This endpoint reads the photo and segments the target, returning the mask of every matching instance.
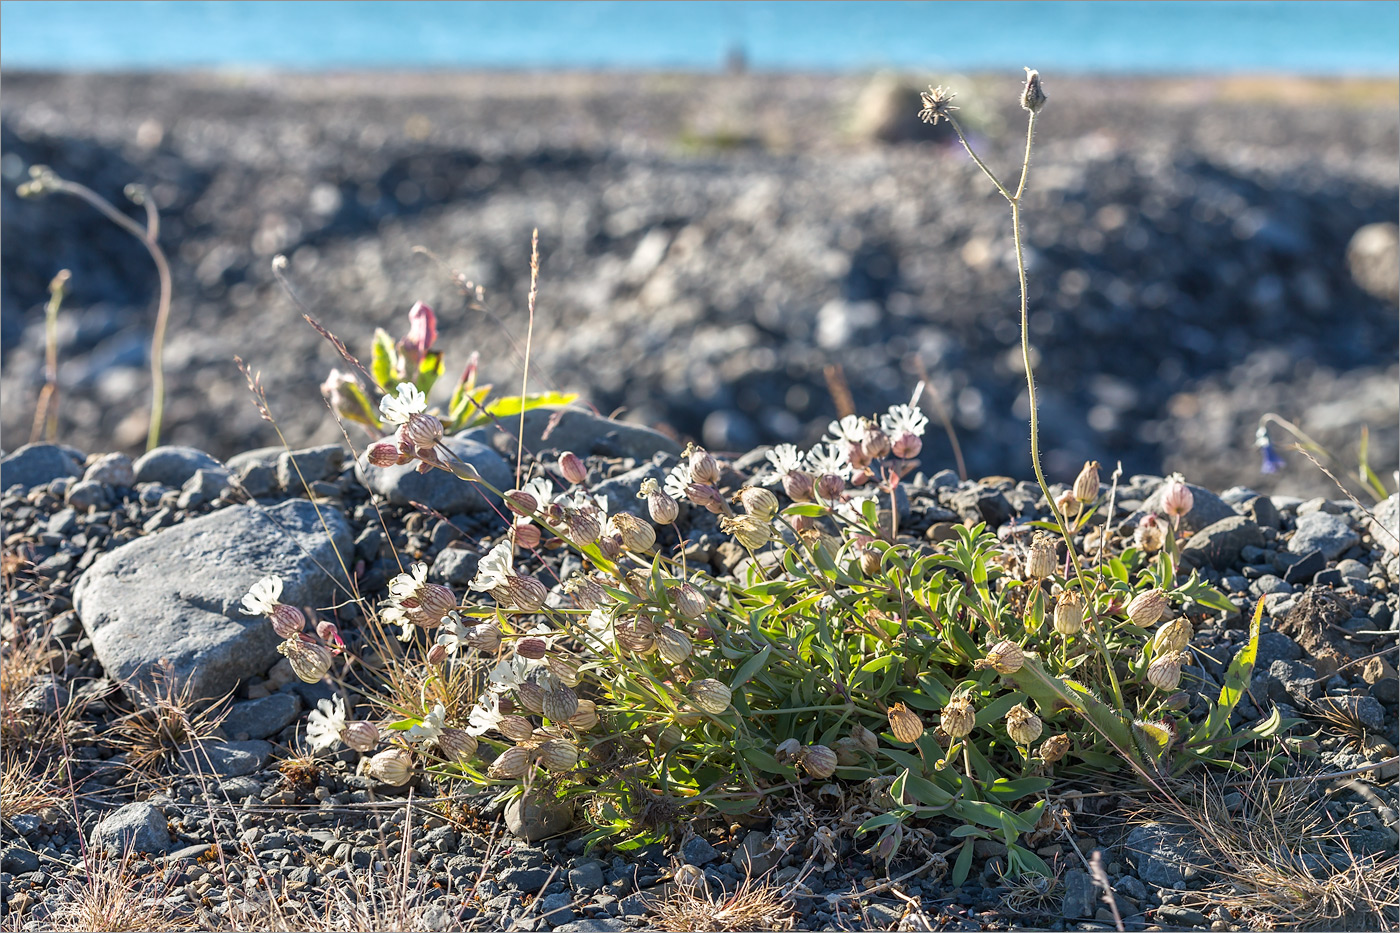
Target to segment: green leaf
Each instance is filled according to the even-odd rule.
[[[763,649],[748,659],[736,672],[730,684],[731,691],[738,693],[740,689],[758,671],[764,667],[771,653],[771,645],[765,645]]]
[[[891,812],[887,812],[875,816],[868,819],[858,826],[855,832],[857,836],[869,831],[899,822],[903,817],[899,814]]]
[[[485,406],[486,414],[499,419],[518,415],[523,411],[529,411],[541,408],[560,408],[568,405],[577,400],[577,393],[546,392],[531,394],[523,397],[517,396],[506,396],[494,400]]]
[[[386,392],[392,392],[396,390],[394,367],[394,359],[396,355],[393,339],[381,328],[376,328],[373,340],[370,372],[377,385]]]
[[[444,370],[444,366],[441,351],[431,351],[419,362],[419,369],[414,381],[417,386],[426,396]]]
[[[861,512],[869,528],[873,530],[878,529],[878,505],[875,499],[864,499],[861,504]]]
[[[1039,855],[1019,845],[1008,844],[1008,865],[1011,870],[1009,874],[1013,876],[1017,874],[1033,873],[1048,877],[1053,877],[1053,872]]]
[[[1054,781],[1050,778],[1036,777],[1029,777],[1011,780],[998,779],[985,789],[991,796],[1004,803],[1009,803],[1029,795],[1039,793],[1053,785]]]
[[[1260,598],[1251,621],[1249,642],[1236,653],[1227,672],[1216,703],[1212,706],[1204,723],[1193,734],[1193,738],[1216,738],[1228,725],[1230,716],[1249,685],[1257,654],[1265,601]]]
[[[1133,731],[1144,757],[1160,766],[1164,760],[1174,740],[1173,732],[1162,724],[1149,721],[1139,720],[1132,723]]]
[[[783,510],[782,514],[786,516],[799,517],[820,517],[826,515],[829,511],[826,507],[812,503],[798,503],[790,506]]]
[[[742,815],[750,812],[758,806],[762,798],[756,796],[736,799],[722,798],[713,799],[709,801],[710,805],[720,812],[730,815]]]
[[[945,807],[954,800],[954,795],[943,789],[926,779],[906,771],[905,789],[914,800],[926,807]]]
[[[1028,698],[1025,693],[1013,692],[1001,696],[977,711],[975,722],[976,727],[983,727],[1000,720],[1016,705],[1023,702]]]
[[[952,887],[961,887],[966,880],[972,864],[973,852],[972,840],[964,840],[954,865],[950,880]]]

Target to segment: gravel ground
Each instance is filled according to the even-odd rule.
[[[21,707],[70,696],[87,703],[68,758],[80,795],[31,812],[6,816],[0,881],[5,929],[45,929],[61,923],[96,864],[84,852],[130,844],[138,906],[158,901],[186,921],[210,910],[217,923],[267,926],[275,912],[301,906],[322,918],[331,896],[359,893],[359,928],[625,930],[656,926],[653,907],[673,893],[669,881],[679,864],[700,866],[714,895],[739,888],[745,853],[765,853],[759,869],[785,892],[797,929],[1113,929],[1080,859],[1100,850],[1128,929],[1248,929],[1251,917],[1217,887],[1215,870],[1194,865],[1200,841],[1189,832],[1129,818],[1135,800],[1132,786],[1056,787],[1073,829],[1028,842],[1063,872],[1054,885],[1032,891],[1001,876],[1005,850],[981,842],[967,884],[951,888],[936,858],[954,827],[933,821],[888,874],[843,835],[833,860],[807,848],[815,825],[839,825],[820,797],[740,821],[696,821],[665,842],[630,851],[586,847],[575,833],[529,845],[509,835],[487,801],[459,798],[442,808],[443,789],[424,782],[393,789],[354,774],[352,753],[325,758],[314,769],[292,761],[304,717],[296,713],[326,694],[294,678],[285,661],[242,684],[219,740],[206,747],[212,762],[175,768],[168,779],[132,785],[107,732],[131,706],[104,672],[71,603],[74,583],[100,553],[231,506],[242,497],[229,485],[205,489],[207,457],[190,450],[165,453],[165,470],[191,474],[183,489],[134,479],[150,467],[93,457],[81,483],[54,448],[32,448],[5,461],[0,513],[6,529],[5,640],[49,624],[68,652],[66,665],[38,678]],[[1397,732],[1395,673],[1377,675],[1366,657],[1395,647],[1399,564],[1393,547],[1349,501],[1197,489],[1188,528],[1222,514],[1190,537],[1189,559],[1243,609],[1263,597],[1268,619],[1259,665],[1241,714],[1247,722],[1277,706],[1319,736],[1318,768],[1346,771],[1396,754],[1375,738]],[[449,556],[482,551],[504,528],[493,515],[436,517],[384,504],[377,512],[354,470],[322,451],[298,459],[328,465],[312,486],[323,504],[341,503],[355,534],[360,586],[375,601],[401,558],[429,560],[436,574]],[[987,520],[1003,531],[1045,513],[1032,483],[962,482],[945,471],[908,480],[910,516],[900,529],[915,539],[941,540],[957,521]],[[1341,867],[1395,855],[1396,768],[1379,777],[1309,790],[1352,849],[1326,848],[1319,857]],[[1245,636],[1242,615],[1197,627],[1192,677],[1209,684]],[[725,547],[715,547],[710,513],[692,509],[676,526],[692,555],[707,553],[714,573],[731,571]],[[1121,488],[1114,525],[1127,532],[1152,505],[1162,477],[1139,475]],[[260,489],[265,506],[298,495],[278,485],[264,451],[237,459],[232,471]],[[1351,705],[1374,737],[1364,747],[1320,713],[1325,704]],[[645,466],[634,457],[588,457],[592,487]],[[731,464],[735,483],[763,460],[757,450]],[[352,605],[340,613],[345,638],[356,645],[356,613]],[[292,715],[267,712],[281,700]],[[1394,529],[1395,499],[1385,505]]]
[[[376,325],[396,330],[415,299],[437,307],[451,368],[479,349],[489,378],[516,385],[531,227],[540,227],[543,265],[533,380],[581,391],[594,406],[735,452],[763,443],[814,440],[835,411],[823,371],[839,363],[861,412],[906,399],[923,371],[952,415],[972,476],[1024,475],[1026,455],[1013,267],[1006,207],[946,135],[905,143],[869,139],[888,100],[856,76],[472,75],[287,77],[270,75],[70,76],[7,74],[0,126],[4,255],[0,299],[6,446],[26,437],[42,376],[44,287],[61,266],[75,273],[60,329],[63,439],[84,448],[138,450],[145,436],[146,368],[156,280],[141,249],[78,201],[18,202],[12,191],[26,164],[42,162],[116,200],[130,180],[148,184],[162,208],[176,291],[166,356],[170,387],[164,439],[227,455],[276,440],[254,410],[232,356],[260,369],[278,420],[294,445],[340,440],[315,391],[337,357],[270,279],[270,257],[285,251],[297,290],[319,317],[361,353]],[[1032,305],[1048,473],[1067,482],[1086,458],[1123,462],[1127,474],[1177,471],[1216,489],[1244,482],[1267,493],[1334,496],[1335,488],[1298,455],[1283,474],[1260,478],[1251,439],[1259,414],[1274,409],[1350,460],[1363,423],[1371,427],[1373,465],[1385,477],[1397,466],[1396,306],[1359,288],[1347,267],[1346,246],[1362,225],[1397,221],[1397,111],[1394,85],[1244,80],[1149,82],[1050,77],[1026,209]],[[964,116],[989,162],[1009,175],[1023,141],[1014,76],[957,81]],[[485,289],[494,317],[467,310],[449,278],[411,249],[421,243]],[[950,444],[931,435],[923,459],[930,472],[953,465]]]

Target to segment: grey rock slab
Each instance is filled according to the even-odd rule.
[[[1203,528],[1191,537],[1182,548],[1183,556],[1201,560],[1219,569],[1224,569],[1237,565],[1243,547],[1262,547],[1264,543],[1263,529],[1253,521],[1240,515],[1232,515]]]
[[[1065,890],[1062,911],[1063,916],[1066,920],[1091,919],[1101,902],[1099,893],[1089,873],[1081,870],[1071,869],[1065,873],[1064,882]]]
[[[357,461],[357,474],[361,482],[374,493],[397,505],[420,502],[447,514],[488,512],[500,500],[484,486],[435,467],[426,474],[417,472],[416,463],[379,468],[369,464],[367,450]],[[513,475],[507,463],[501,456],[477,441],[461,437],[444,438],[443,444],[462,461],[472,466],[485,482],[503,491],[513,487]],[[463,469],[460,465],[454,464],[455,469]]]
[[[1297,554],[1306,554],[1314,550],[1321,551],[1325,560],[1334,560],[1346,550],[1359,542],[1359,536],[1345,516],[1318,511],[1298,517],[1293,537],[1288,541],[1288,551]]]
[[[157,482],[167,486],[179,488],[200,470],[224,470],[223,466],[217,459],[205,452],[193,447],[172,445],[158,447],[146,453],[136,460],[134,465],[135,483]]]
[[[170,849],[172,842],[168,830],[166,817],[160,809],[150,803],[138,802],[126,805],[112,812],[99,821],[91,833],[90,843],[94,848],[104,851],[110,855],[121,855],[127,852],[164,853]]]
[[[73,594],[76,610],[109,677],[118,681],[147,676],[159,661],[169,659],[175,676],[199,697],[221,697],[246,677],[262,675],[278,660],[276,635],[267,619],[244,615],[239,605],[251,586],[266,574],[278,574],[284,582],[282,601],[293,605],[325,606],[336,598],[337,589],[329,573],[338,573],[337,553],[349,554],[352,543],[349,525],[339,510],[298,499],[264,509],[249,505],[233,506],[138,539],[101,556],[80,578]]]
[[[480,554],[461,548],[446,548],[434,559],[429,572],[430,580],[456,587],[467,586],[476,575],[480,559]]]
[[[279,732],[296,719],[301,710],[300,700],[295,693],[279,693],[233,704],[222,724],[223,732],[235,740],[242,736],[252,739],[264,739]]]
[[[17,845],[5,848],[3,854],[0,858],[0,870],[15,875],[38,871],[41,867],[38,855],[27,847]]]
[[[1393,554],[1400,552],[1400,494],[1393,494],[1375,507],[1372,511],[1374,518],[1367,518],[1368,524],[1373,540],[1388,553]]]
[[[1137,827],[1128,835],[1123,846],[1129,859],[1135,864],[1140,879],[1156,887],[1171,888],[1197,875],[1206,862],[1198,837],[1192,832],[1159,823],[1149,823]]]
[[[80,477],[83,473],[83,457],[81,453],[64,445],[39,443],[23,445],[0,460],[0,489],[8,489],[13,486],[20,486],[26,491],[37,486],[41,486],[61,477]]]
[[[277,478],[282,488],[294,492],[302,492],[303,483],[309,484],[317,481],[330,479],[339,474],[347,455],[347,449],[338,443],[280,453],[276,462]]]
[[[191,773],[211,774],[221,778],[231,778],[247,776],[266,767],[275,749],[270,743],[260,740],[222,742],[210,741],[201,743],[182,754],[182,761]]]
[[[497,424],[484,429],[498,434],[503,432],[509,439],[510,450],[515,450],[516,440],[523,440],[524,448],[537,453],[548,449],[569,450],[582,457],[593,455],[613,457],[630,457],[640,461],[649,459],[658,452],[679,455],[682,449],[677,442],[661,433],[643,426],[611,420],[580,409],[549,410],[539,409],[525,413],[523,420],[518,416],[500,419]]]
[[[1181,529],[1197,532],[1225,519],[1238,516],[1231,506],[1210,490],[1188,483],[1187,487],[1192,494],[1193,503],[1192,508],[1181,520]],[[1167,487],[1164,483],[1144,501],[1142,512],[1161,516],[1166,514],[1161,503]]]

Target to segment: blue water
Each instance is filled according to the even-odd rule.
[[[1006,70],[1028,65],[1062,73],[1176,74],[1250,72],[1395,76],[1400,69],[1400,2],[901,2],[642,2],[250,2],[237,0],[162,2],[72,2],[68,0],[0,0],[0,66],[6,69],[105,70],[266,67],[307,71],[339,69],[582,68],[716,70],[736,48],[755,70],[841,71],[883,66],[927,70]]]

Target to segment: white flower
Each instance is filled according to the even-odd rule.
[[[454,612],[447,615],[444,619],[435,643],[443,646],[450,656],[455,656],[459,650],[466,646],[466,640],[472,633],[475,627],[466,625],[460,615]]]
[[[493,690],[504,691],[516,688],[525,683],[534,670],[547,665],[544,660],[531,660],[517,655],[498,663],[491,672],[488,679]]]
[[[615,634],[612,616],[607,610],[600,608],[591,611],[584,623],[584,627],[590,634],[595,642],[610,646],[615,643]]]
[[[512,563],[511,545],[508,540],[503,540],[494,547],[480,560],[477,573],[470,585],[472,591],[488,592],[502,586],[513,573]]]
[[[683,461],[672,469],[666,478],[664,488],[667,494],[678,500],[687,498],[686,490],[691,481],[688,461]]]
[[[249,591],[242,600],[242,608],[245,613],[251,615],[270,615],[279,602],[283,587],[283,582],[278,575],[269,575],[261,579],[251,587]]]
[[[802,470],[803,466],[802,455],[794,444],[783,444],[775,447],[767,453],[766,458],[774,467],[781,476],[789,473]]]
[[[503,717],[500,707],[500,696],[492,691],[482,695],[471,711],[468,718],[468,724],[465,731],[472,735],[481,735],[494,729],[500,722]]]
[[[439,702],[423,719],[420,724],[410,727],[404,734],[405,739],[412,744],[430,744],[436,741],[442,733],[446,714],[445,706]]]
[[[830,444],[851,443],[860,444],[864,436],[864,426],[860,417],[856,415],[848,415],[838,421],[831,421],[828,427],[829,435],[822,439]]]
[[[904,432],[908,432],[921,437],[928,423],[928,419],[921,410],[910,406],[901,404],[890,407],[887,414],[881,417],[881,428],[892,437]]]
[[[398,637],[400,641],[407,642],[411,640],[416,629],[415,624],[409,619],[408,614],[400,607],[392,604],[381,608],[379,616],[382,625],[401,625],[401,631]]]
[[[851,473],[848,452],[845,443],[832,443],[830,444],[818,444],[807,454],[806,463],[809,471],[819,477],[824,474],[832,474],[850,479]]]
[[[417,387],[410,383],[399,383],[396,395],[386,395],[380,401],[380,409],[386,421],[395,425],[406,424],[414,414],[419,414],[426,410],[426,397]]]
[[[413,564],[408,572],[399,574],[389,582],[388,587],[391,597],[398,599],[402,599],[413,596],[422,584],[426,582],[428,568],[426,563],[419,562]]]
[[[338,695],[331,699],[322,699],[318,701],[317,706],[308,716],[306,731],[307,739],[313,751],[327,750],[335,747],[341,741],[341,734],[346,725],[346,710],[343,698]]]
[[[522,491],[532,496],[541,505],[551,501],[555,495],[553,487],[549,480],[544,477],[536,477],[528,481],[522,488]]]

